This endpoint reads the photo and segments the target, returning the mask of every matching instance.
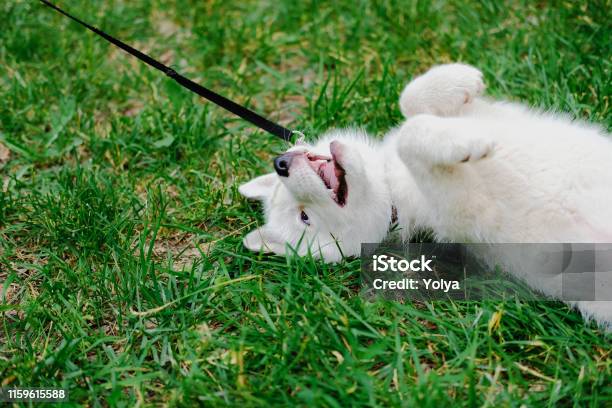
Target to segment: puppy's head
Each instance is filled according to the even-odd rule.
[[[324,136],[314,145],[298,144],[274,160],[275,172],[254,179],[240,186],[239,191],[247,198],[262,200],[264,205],[266,224],[248,234],[244,239],[245,246],[254,251],[262,251],[283,254],[294,251],[299,255],[310,253],[329,262],[339,261],[344,256],[358,256],[362,242],[380,242],[386,235],[391,215],[391,201],[385,179],[383,158],[378,148],[368,139],[366,134],[358,131],[335,131]]]

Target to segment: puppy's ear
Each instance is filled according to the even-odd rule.
[[[258,252],[262,251],[268,253],[274,253],[280,255],[285,255],[285,243],[280,240],[276,235],[272,233],[264,226],[252,231],[247,234],[243,240],[244,246],[251,251]]]
[[[240,194],[249,199],[262,200],[271,195],[275,186],[278,181],[278,177],[276,173],[272,173],[257,177],[246,183],[241,185],[239,189]]]

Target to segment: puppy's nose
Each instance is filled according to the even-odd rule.
[[[274,166],[275,170],[279,176],[285,177],[289,177],[289,170],[292,161],[295,155],[296,154],[292,152],[281,155],[274,159]]]

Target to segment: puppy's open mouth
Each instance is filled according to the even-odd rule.
[[[338,162],[336,156],[332,150],[331,156],[316,155],[311,153],[307,153],[308,162],[313,171],[319,176],[328,190],[331,190],[331,194],[332,198],[338,205],[342,206],[346,205],[346,201],[348,190],[345,178],[345,171]]]

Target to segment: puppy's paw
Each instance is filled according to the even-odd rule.
[[[482,94],[485,89],[482,72],[471,66],[463,64],[447,64],[433,68],[407,85],[400,98],[400,107],[402,112],[407,118],[422,113],[426,113],[441,116],[451,116],[457,114],[464,105],[469,103]]]
[[[454,82],[454,89],[451,91],[456,94],[455,97],[459,102],[461,100],[460,96],[463,96],[463,104],[469,103],[479,96],[481,96],[485,89],[485,84],[483,79],[483,75],[481,71],[471,66],[462,64],[451,64],[438,67],[439,71],[438,76],[444,76],[448,82]]]
[[[492,156],[495,148],[495,142],[491,140],[480,138],[474,138],[474,139],[465,141],[466,146],[459,146],[458,150],[455,154],[454,160],[460,158],[459,162],[462,163],[475,162]]]
[[[493,155],[496,144],[494,140],[473,128],[470,121],[460,118],[442,118],[431,115],[419,115],[407,120],[400,129],[400,137],[398,143],[399,156],[407,163],[416,160],[433,165],[454,165],[482,160]]]
[[[446,145],[441,146],[437,149],[437,153],[434,157],[433,164],[436,164],[448,166],[474,163],[493,156],[495,148],[495,142],[488,139],[477,137],[458,137],[455,135],[450,135],[450,131],[448,136],[441,139],[447,142]]]

